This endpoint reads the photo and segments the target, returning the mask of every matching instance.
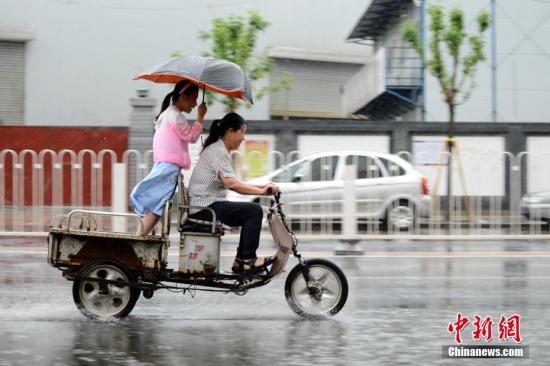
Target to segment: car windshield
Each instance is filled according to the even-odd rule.
[[[299,162],[292,165],[286,167],[280,172],[274,176],[272,177],[272,181],[275,182],[290,182],[292,177],[294,176],[297,170],[301,169],[301,166],[306,162]]]

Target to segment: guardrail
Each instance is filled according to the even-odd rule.
[[[546,174],[550,153],[532,154],[525,152],[516,155],[506,152],[496,154],[460,154],[465,164],[483,163],[489,168],[473,168],[464,182],[454,182],[454,191],[461,195],[451,196],[451,214],[449,222],[445,219],[446,197],[441,194],[443,185],[435,187],[438,173],[441,177],[441,167],[414,167],[421,172],[432,176],[429,195],[420,195],[421,183],[407,182],[398,163],[355,156],[340,160],[324,156],[301,167],[299,163],[283,171],[275,178],[281,186],[295,180],[295,185],[307,188],[300,193],[291,189],[284,194],[287,215],[293,228],[302,234],[351,238],[375,235],[393,236],[406,235],[484,236],[499,235],[549,235],[550,203],[540,202],[529,211],[529,218],[522,211],[522,192],[527,192],[527,181],[539,178]],[[127,151],[119,157],[113,150],[54,151],[2,150],[0,154],[0,232],[43,232],[47,230],[53,217],[78,209],[118,212],[131,212],[127,198],[132,185],[144,177],[152,166],[152,152]],[[298,151],[285,154],[272,150],[268,159],[273,171],[299,159]],[[475,191],[478,174],[490,176],[496,195]],[[411,225],[403,228],[390,223],[390,216],[395,213],[396,219],[407,214],[407,206],[414,214]],[[234,159],[237,163],[237,172],[242,179],[250,177],[250,170],[240,153],[234,152]],[[105,229],[134,230],[129,223],[109,220],[97,223]],[[398,156],[413,164],[413,154],[401,151]],[[431,201],[423,210],[418,201],[419,197],[431,197]],[[262,198],[258,201],[264,206],[269,205],[269,198]],[[461,184],[472,187],[469,195]]]

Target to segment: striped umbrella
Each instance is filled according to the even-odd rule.
[[[184,79],[189,80],[201,88],[217,93],[243,100],[253,105],[253,100],[249,82],[240,66],[227,60],[217,59],[209,57],[195,56],[181,56],[170,59],[155,66],[149,70],[141,74],[137,75],[134,79],[143,79],[152,81],[158,83],[176,83]]]

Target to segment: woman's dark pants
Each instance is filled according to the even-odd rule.
[[[263,217],[263,211],[260,205],[256,203],[244,202],[220,201],[212,204],[208,207],[214,210],[216,214],[216,219],[230,226],[241,226],[241,230],[239,244],[237,251],[237,258],[244,259],[249,259],[256,258],[256,249],[258,248],[262,221]],[[211,213],[205,209],[189,216],[190,218],[211,221],[212,217]]]

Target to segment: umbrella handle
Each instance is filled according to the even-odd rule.
[[[205,99],[205,95],[206,91],[205,90],[205,86],[203,86],[202,90],[203,88],[203,96],[202,101],[204,104]]]

